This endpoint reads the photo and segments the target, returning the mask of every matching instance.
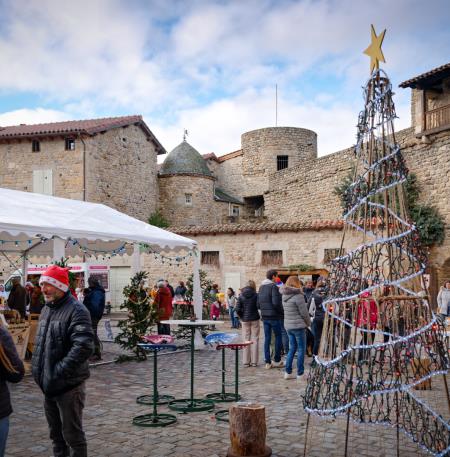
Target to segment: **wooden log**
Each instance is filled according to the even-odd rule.
[[[430,367],[431,363],[430,359],[420,359],[414,358],[412,362],[413,362],[413,367],[416,379],[420,379],[430,374],[431,372]],[[431,378],[430,378],[413,387],[416,390],[431,390],[432,386],[432,382]]]
[[[235,403],[230,406],[229,413],[230,437],[231,445],[228,450],[227,457],[269,457],[272,453],[271,449],[266,445],[266,435],[265,406],[255,403]]]

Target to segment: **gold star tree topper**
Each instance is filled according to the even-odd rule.
[[[381,48],[384,38],[386,31],[386,29],[380,34],[377,36],[373,25],[371,25],[371,44],[364,50],[364,54],[370,56],[370,68],[371,74],[375,68],[378,69],[379,67],[379,62],[386,62]]]

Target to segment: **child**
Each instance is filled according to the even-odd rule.
[[[210,318],[215,321],[216,320],[218,320],[220,316],[221,306],[219,299],[216,299],[211,305],[210,314]]]

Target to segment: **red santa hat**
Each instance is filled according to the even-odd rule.
[[[66,268],[60,267],[56,265],[50,265],[43,273],[40,278],[39,283],[41,286],[43,283],[47,283],[65,292],[69,289],[69,282],[68,269]]]

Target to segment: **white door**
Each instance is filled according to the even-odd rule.
[[[33,192],[48,195],[53,195],[52,171],[53,170],[49,169],[45,170],[33,170]]]
[[[123,293],[124,287],[130,284],[131,272],[131,267],[118,267],[110,266],[110,282],[111,304],[113,310],[118,311],[125,299]]]
[[[226,272],[225,275],[224,290],[225,292],[227,288],[231,287],[237,294],[237,292],[241,287],[241,274],[238,272]]]

